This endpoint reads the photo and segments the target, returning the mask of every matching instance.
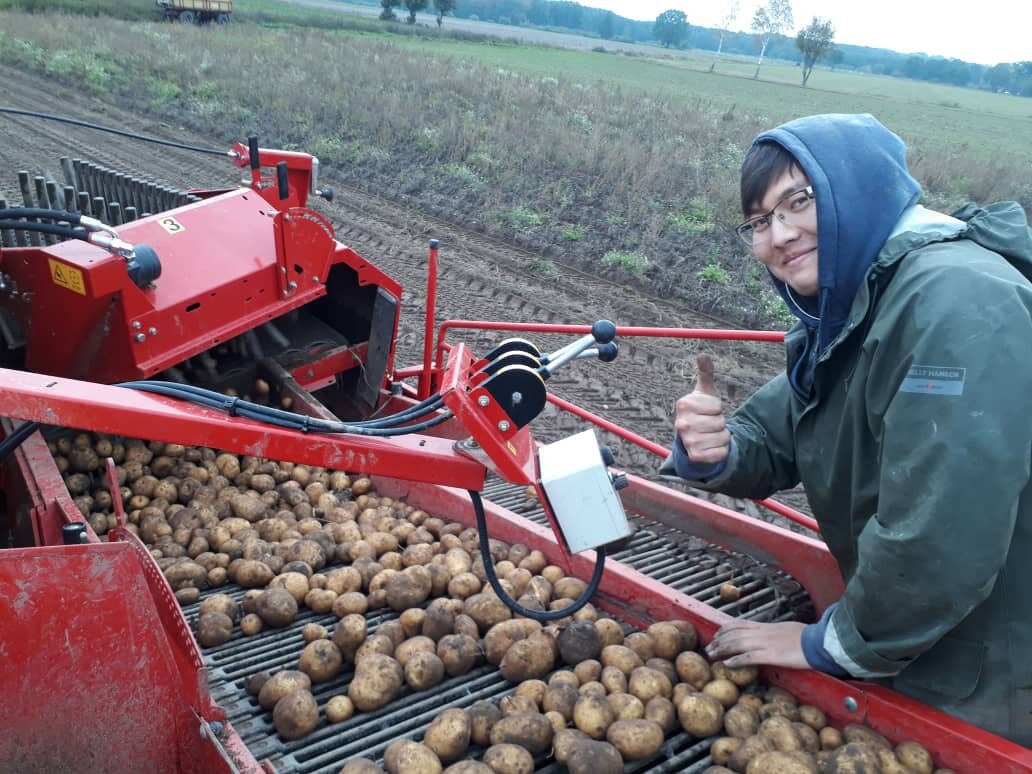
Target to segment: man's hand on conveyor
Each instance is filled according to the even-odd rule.
[[[719,629],[712,640],[706,647],[706,654],[713,660],[722,660],[730,668],[765,665],[801,669],[811,668],[805,657],[802,646],[802,634],[807,625],[797,622],[762,623],[739,619],[726,624]]]

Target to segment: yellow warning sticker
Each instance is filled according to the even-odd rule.
[[[512,442],[507,442],[507,446],[510,451],[513,455],[517,455],[517,449],[514,444],[510,443]]]
[[[159,224],[170,234],[176,234],[185,231],[185,227],[173,217],[166,217],[159,220]]]
[[[85,296],[86,292],[83,275],[81,270],[59,262],[53,259],[48,259],[53,283],[60,286]]]

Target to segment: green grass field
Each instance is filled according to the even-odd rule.
[[[467,41],[440,35],[400,35],[382,30],[383,25],[364,17],[303,7],[279,0],[236,0],[237,20],[271,26],[322,27],[345,36],[382,37],[404,48],[434,56],[454,57],[529,75],[555,77],[586,84],[601,82],[627,90],[689,100],[717,111],[742,111],[773,124],[801,115],[823,112],[872,112],[916,148],[972,157],[1032,164],[1032,99],[916,81],[817,68],[804,90],[798,66],[775,61],[764,62],[759,80],[752,80],[756,61],[740,57],[722,58],[714,74],[708,73],[713,54],[703,51],[669,54],[657,46],[654,58],[494,42]],[[155,19],[157,14],[150,0],[0,0],[0,7],[54,8],[79,13],[103,13],[133,19]]]
[[[35,71],[94,95],[234,142],[255,131],[270,145],[312,152],[340,178],[476,227],[587,269],[685,298],[694,307],[748,323],[770,319],[770,292],[731,230],[738,217],[738,170],[743,152],[757,132],[800,115],[824,112],[871,112],[905,139],[911,171],[924,187],[924,204],[948,212],[967,201],[1018,200],[1032,213],[1032,99],[820,69],[802,89],[797,67],[768,61],[755,81],[753,61],[725,60],[710,74],[711,53],[694,52],[640,56],[527,45],[482,38],[465,31],[398,25],[266,0],[236,0],[235,22],[224,27],[159,23],[149,0],[121,4],[122,18],[65,18],[0,10],[0,63]],[[66,9],[81,9],[81,0],[53,0]],[[633,262],[606,260],[615,255],[641,257]]]
[[[817,68],[804,90],[799,67],[775,61],[765,61],[758,80],[752,80],[756,60],[723,57],[712,75],[708,71],[713,58],[711,52],[689,52],[687,56],[669,55],[657,46],[655,58],[641,58],[609,53],[587,52],[501,42],[481,43],[436,36],[405,36],[341,29],[339,34],[390,37],[403,47],[436,56],[455,57],[530,75],[557,77],[590,85],[600,81],[639,93],[649,93],[701,103],[719,111],[745,111],[775,124],[802,115],[826,112],[872,112],[915,147],[980,158],[1032,163],[1032,99],[917,81]],[[306,9],[273,0],[236,0],[243,14],[279,15],[285,22],[338,25],[343,17],[368,28],[369,20],[337,13]]]

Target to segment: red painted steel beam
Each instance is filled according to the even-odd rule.
[[[8,369],[0,369],[0,415],[55,425],[169,442],[207,446],[257,457],[292,461],[337,469],[390,476],[408,480],[445,483],[452,486],[479,490],[484,485],[484,465],[455,453],[453,441],[419,434],[382,438],[354,435],[329,435],[296,431],[238,418],[176,400],[123,388]]]
[[[569,412],[598,426],[604,430],[633,443],[661,457],[665,458],[670,452],[669,448],[655,443],[570,402],[550,393],[546,396],[548,401]],[[765,499],[755,501],[760,505],[816,533],[820,531],[817,521],[771,499]]]
[[[770,342],[777,343],[784,342],[784,332],[771,331],[670,328],[659,327],[617,326],[616,331],[617,337],[673,338]],[[447,320],[441,324],[438,331],[437,354],[436,365],[439,370],[442,365],[448,330],[466,329],[471,330],[492,330],[516,332],[559,333],[582,335],[590,334],[593,326],[581,324],[561,324],[525,323],[467,320]]]

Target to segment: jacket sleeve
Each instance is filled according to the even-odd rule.
[[[901,289],[890,286],[898,314],[879,342],[868,339],[865,350],[871,362],[864,388],[868,422],[881,441],[881,460],[854,464],[878,464],[878,510],[858,535],[857,566],[825,632],[824,647],[836,662],[856,677],[894,676],[966,618],[989,595],[1006,560],[1014,530],[1019,500],[1029,481],[1032,464],[1032,426],[1026,405],[1032,386],[1032,287],[997,261],[977,260],[908,278]]]
[[[742,498],[765,498],[780,490],[793,488],[800,480],[796,469],[792,423],[792,390],[785,375],[781,374],[762,387],[729,419],[727,425],[732,437],[731,449],[726,469],[703,482],[691,482],[698,487]]]

